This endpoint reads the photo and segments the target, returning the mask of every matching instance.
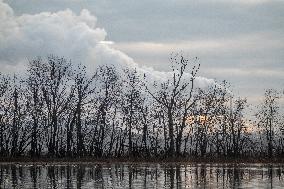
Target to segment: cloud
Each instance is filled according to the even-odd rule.
[[[240,4],[251,5],[255,5],[267,3],[271,1],[271,0],[230,0],[231,1],[223,0],[210,0],[213,2],[218,2],[231,3]],[[280,1],[278,0],[272,0],[273,1]]]
[[[89,55],[98,44],[105,39],[106,33],[104,29],[96,27],[96,17],[92,16],[87,10],[82,10],[80,14],[76,15],[70,10],[66,10],[54,13],[48,12],[44,12],[32,15],[26,14],[19,16],[15,16],[12,9],[6,3],[0,2],[0,10],[1,14],[0,21],[1,25],[0,30],[0,43],[3,44],[0,49],[1,64],[5,64],[16,65],[27,61],[27,59],[33,58],[36,56],[46,56],[46,53],[62,55],[75,60],[85,62],[89,56]]]
[[[244,79],[242,78],[250,76],[257,77],[272,77],[275,79],[281,78],[283,74],[283,52],[284,46],[281,38],[280,38],[272,32],[259,32],[259,33],[243,35],[233,38],[219,38],[204,40],[197,39],[195,40],[164,42],[137,42],[125,43],[127,42],[113,44],[116,48],[131,55],[135,58],[135,60],[146,65],[153,65],[157,68],[162,70],[166,63],[164,58],[173,51],[178,51],[189,52],[191,56],[195,56],[199,57],[202,68],[201,70],[204,75],[212,77],[220,76],[224,79],[231,79],[235,76],[238,81]],[[157,62],[153,62],[154,59]]]
[[[98,65],[105,64],[111,64],[115,66],[120,70],[125,67],[137,68],[139,73],[146,73],[150,81],[157,80],[165,80],[171,77],[171,72],[165,72],[157,71],[149,67],[141,67],[130,57],[124,53],[112,47],[113,42],[106,40],[107,33],[104,29],[97,26],[97,18],[84,8],[78,15],[69,9],[56,12],[42,12],[35,14],[29,14],[15,15],[13,9],[7,4],[0,0],[0,44],[4,44],[0,46],[0,64],[4,71],[10,72],[13,71],[21,71],[27,64],[27,60],[39,56],[45,56],[48,54],[53,54],[63,56],[68,59],[71,59],[73,63],[83,63],[92,70]],[[198,85],[204,87],[213,83],[214,81],[200,76],[197,80]],[[187,73],[186,77],[190,79],[191,75]]]
[[[231,54],[229,55],[236,54],[253,53],[269,51],[271,49],[284,49],[284,44],[280,41],[278,36],[275,36],[275,33],[263,33],[259,32],[253,34],[241,35],[234,38],[218,38],[203,40],[198,39],[196,40],[189,40],[169,42],[123,42],[115,44],[115,47],[124,51],[132,53],[142,53],[146,54],[155,51],[154,53],[159,54],[163,54],[171,52],[174,49],[178,50],[182,50],[186,52],[192,52],[199,55],[207,55],[219,53],[222,53],[222,55]]]

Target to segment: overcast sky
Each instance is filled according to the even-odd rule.
[[[27,63],[26,59],[45,53],[56,53],[74,59],[78,58],[82,61],[109,61],[116,59],[120,62],[134,62],[141,66],[150,67],[160,72],[168,71],[169,67],[168,59],[171,52],[182,52],[189,57],[198,57],[201,67],[199,75],[208,78],[212,78],[220,81],[224,79],[230,81],[235,94],[244,97],[248,97],[250,103],[255,103],[262,96],[266,88],[284,89],[284,0],[142,0],[112,0],[15,0],[0,0],[0,63],[3,71],[14,71],[21,68]]]

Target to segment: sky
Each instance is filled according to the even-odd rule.
[[[139,66],[144,71],[162,77],[169,71],[170,67],[169,57],[172,52],[181,52],[189,58],[197,57],[201,66],[199,74],[200,78],[199,82],[211,83],[213,78],[218,81],[226,80],[231,83],[232,89],[236,96],[247,97],[249,102],[253,104],[257,104],[267,88],[284,89],[284,0],[145,0],[141,1],[127,0],[10,0],[0,0],[0,64],[2,72],[20,72],[26,65],[28,60],[36,56],[44,56],[51,53],[66,57],[78,62],[86,62],[91,66],[103,63],[124,64],[132,66]]]

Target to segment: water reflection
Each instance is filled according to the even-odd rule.
[[[284,165],[259,165],[246,164],[241,165],[203,164],[190,165],[174,164],[142,164],[136,165],[124,163],[110,164],[91,164],[83,163],[81,164],[71,164],[61,165],[55,164],[35,165],[13,164],[0,165],[0,188],[65,188],[69,189],[74,188],[152,188],[228,188],[284,188]]]

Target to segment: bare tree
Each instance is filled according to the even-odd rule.
[[[100,66],[94,73],[89,74],[84,66],[73,67],[66,59],[55,56],[50,56],[45,59],[39,58],[30,61],[26,75],[21,78],[4,76],[0,75],[0,157],[15,157],[26,155],[37,157],[44,155],[48,157],[81,157],[85,156],[106,157],[177,157],[182,155],[186,157],[228,157],[233,158],[262,155],[266,157],[282,157],[284,153],[283,123],[281,122],[280,95],[276,90],[268,89],[256,115],[257,120],[256,124],[252,124],[246,120],[246,109],[248,105],[246,99],[242,98],[233,99],[227,82],[210,84],[204,88],[200,88],[195,84],[200,65],[190,61],[180,54],[171,56],[172,70],[160,81],[151,82],[148,76],[144,74],[144,81],[141,73],[134,69],[128,68],[122,69],[108,65]]]
[[[35,70],[35,72],[30,72],[33,73],[33,80],[41,81],[40,89],[42,94],[45,110],[45,119],[48,133],[47,138],[47,146],[49,155],[52,156],[59,155],[59,138],[58,133],[63,131],[63,125],[59,126],[62,121],[64,112],[68,109],[71,101],[74,97],[74,89],[70,89],[70,76],[71,73],[70,68],[70,63],[67,62],[66,59],[53,56],[49,56],[46,61],[40,59],[36,64],[32,64],[30,70]]]
[[[6,146],[6,138],[8,126],[7,124],[8,120],[9,105],[7,102],[8,98],[6,97],[9,95],[11,86],[11,82],[10,78],[1,74],[0,77],[0,153],[2,156],[6,156],[7,155]]]
[[[29,103],[28,104],[28,109],[30,110],[30,114],[32,118],[32,122],[31,141],[30,153],[32,157],[36,156],[40,156],[41,151],[41,147],[39,139],[40,139],[40,133],[43,131],[40,128],[41,120],[43,112],[43,101],[41,87],[43,81],[41,77],[42,73],[41,66],[42,59],[41,61],[40,57],[29,62],[28,76],[26,80],[27,89],[27,93],[26,95],[28,99]]]
[[[186,72],[189,65],[189,60],[182,55],[176,54],[170,58],[173,65],[172,68],[171,78],[165,82],[161,83],[160,88],[153,92],[146,84],[146,90],[162,107],[164,112],[167,117],[167,123],[169,143],[169,149],[166,149],[169,156],[174,156],[176,152],[178,154],[180,153],[181,139],[185,126],[186,122],[186,118],[189,112],[188,112],[194,103],[194,101],[192,102],[194,86],[194,82],[197,73],[199,69],[200,65],[193,67],[190,72],[191,76],[188,82],[185,79]],[[180,126],[175,128],[176,124],[176,115],[179,108],[183,108],[182,122]],[[177,133],[175,136],[175,129]],[[176,141],[176,147],[174,146]],[[167,140],[167,138],[164,139]]]
[[[94,103],[94,99],[93,95],[95,92],[96,88],[94,84],[95,81],[97,77],[96,73],[91,76],[88,76],[86,72],[86,67],[80,65],[76,71],[77,73],[75,79],[76,106],[73,119],[77,120],[76,121],[77,144],[77,155],[81,156],[85,154],[86,153],[86,149],[84,143],[84,135],[85,135],[82,131],[82,125],[84,121],[83,115],[83,111],[88,113],[88,111],[90,111],[86,105],[93,103]],[[73,126],[72,125],[73,121],[71,124],[71,128]],[[85,108],[87,109],[82,109]]]
[[[136,70],[127,69],[123,69],[126,77],[123,81],[124,87],[124,91],[122,92],[122,96],[123,100],[121,102],[122,111],[123,115],[123,119],[126,124],[126,129],[128,137],[128,152],[131,157],[133,154],[133,131],[136,126],[136,132],[138,132],[137,129],[138,128],[140,123],[139,120],[139,116],[141,108],[142,105],[143,107],[143,100],[141,97],[141,91],[142,87],[141,83],[139,79],[139,75],[137,74]]]
[[[271,89],[267,89],[265,93],[264,100],[262,104],[261,103],[260,108],[256,115],[258,121],[257,125],[261,128],[262,128],[265,135],[267,146],[267,153],[269,157],[273,157],[273,152],[275,148],[274,144],[275,142],[275,133],[279,119],[279,106],[278,101],[280,97],[278,92],[275,90]]]
[[[103,154],[104,145],[106,136],[107,136],[106,130],[110,128],[109,126],[109,122],[110,110],[117,101],[116,98],[118,98],[119,94],[119,84],[118,82],[119,76],[113,66],[100,66],[97,71],[98,75],[98,85],[100,86],[99,97],[99,102],[100,102],[97,108],[98,108],[95,128],[90,152],[92,155],[93,151],[93,145],[95,148],[95,152],[96,156],[101,157]]]

